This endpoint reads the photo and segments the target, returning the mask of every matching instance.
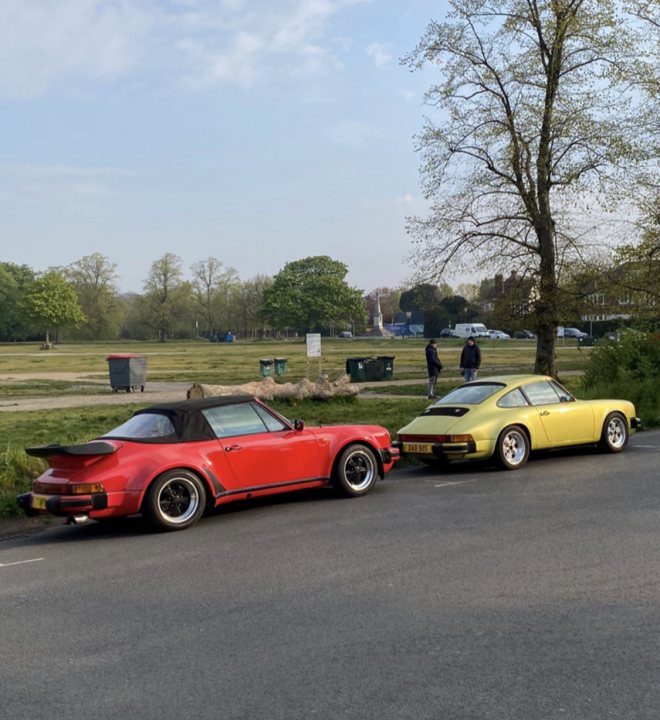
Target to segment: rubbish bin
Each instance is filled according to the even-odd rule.
[[[275,375],[279,376],[285,373],[287,369],[287,358],[274,358],[274,369]]]
[[[596,340],[593,336],[585,336],[578,338],[577,342],[578,348],[585,347],[593,347]]]
[[[382,374],[380,379],[390,379],[393,377],[394,367],[394,356],[378,356],[377,360],[379,360],[381,364]]]
[[[121,390],[128,392],[139,388],[143,393],[146,379],[146,372],[147,358],[145,355],[123,354],[113,354],[106,357],[109,368],[109,372],[110,384],[114,392]]]
[[[272,372],[273,360],[269,359],[260,359],[260,373],[262,377],[272,376]]]
[[[362,382],[366,380],[366,376],[365,361],[370,358],[356,357],[353,358],[348,358],[346,362],[346,373],[349,374],[352,382]]]
[[[382,379],[383,375],[383,363],[379,358],[371,357],[365,359],[365,376],[367,381],[378,381]]]

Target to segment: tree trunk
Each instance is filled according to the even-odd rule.
[[[545,221],[538,230],[540,254],[540,267],[539,298],[536,305],[537,323],[537,345],[534,373],[544,374],[556,377],[556,358],[555,354],[556,334],[556,328],[558,324],[558,290],[556,276],[554,239],[553,234],[553,224],[548,212]]]

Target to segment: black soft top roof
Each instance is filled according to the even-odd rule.
[[[192,400],[186,400],[160,404],[150,406],[137,411],[133,414],[152,412],[157,412],[169,414],[174,413],[186,414],[192,411],[200,410],[212,407],[249,402],[256,400],[252,395],[240,394],[242,395],[216,396],[202,399]]]
[[[189,400],[153,405],[137,411],[132,415],[149,414],[160,414],[169,417],[174,426],[177,438],[181,442],[185,442],[214,439],[216,436],[202,412],[204,409],[228,405],[253,402],[255,398],[250,395],[234,395],[230,396],[220,396],[195,400]]]

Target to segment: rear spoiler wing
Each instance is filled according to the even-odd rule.
[[[117,448],[109,443],[102,441],[93,441],[91,442],[74,445],[63,446],[57,443],[44,446],[25,448],[25,452],[30,456],[46,458],[56,455],[83,456],[104,455],[115,453]]]

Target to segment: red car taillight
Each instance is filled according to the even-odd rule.
[[[102,483],[49,483],[36,480],[33,485],[34,493],[56,495],[85,495],[106,492]]]

